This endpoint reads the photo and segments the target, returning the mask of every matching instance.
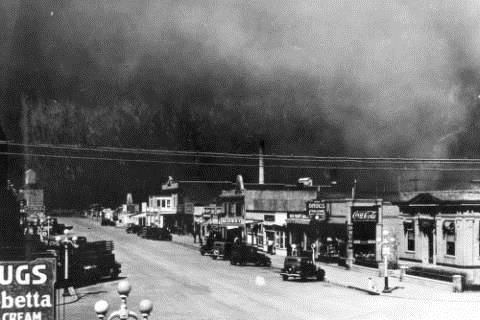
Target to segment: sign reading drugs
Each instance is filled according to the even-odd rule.
[[[54,258],[43,258],[32,261],[18,261],[12,262],[0,261],[0,320],[54,320],[54,286],[56,275],[56,264]]]
[[[319,200],[313,200],[307,202],[307,214],[310,216],[319,216],[319,218],[324,218],[325,216],[325,203]]]

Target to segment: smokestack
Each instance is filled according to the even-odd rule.
[[[264,161],[263,157],[264,149],[264,140],[260,141],[259,150],[259,184],[264,184]]]

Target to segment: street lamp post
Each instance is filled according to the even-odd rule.
[[[49,246],[50,238],[50,227],[51,217],[49,216],[47,216],[47,246]]]
[[[386,293],[391,293],[391,289],[389,287],[388,266],[388,256],[390,255],[391,251],[391,245],[394,240],[393,238],[390,238],[390,232],[387,230],[383,230],[382,234],[382,238],[377,240],[381,246],[381,249],[384,262],[384,288],[383,292]]]
[[[127,298],[131,290],[131,286],[128,281],[124,280],[118,283],[117,291],[120,296],[121,300],[121,304],[119,309],[111,313],[107,320],[117,318],[121,320],[134,319],[139,319],[139,316],[135,312],[131,311],[127,308]],[[104,300],[100,300],[95,304],[94,309],[99,320],[103,320],[108,312],[109,304]],[[153,305],[151,301],[147,299],[141,301],[139,305],[139,309],[141,316],[143,320],[147,320],[153,308]]]
[[[64,288],[68,288],[69,274],[69,257],[68,250],[70,245],[74,246],[72,247],[77,247],[76,240],[77,242],[77,237],[73,236],[71,241],[68,237],[69,230],[65,228],[64,233],[64,237],[58,236],[54,239],[59,243],[62,242],[64,246]],[[65,289],[64,294],[64,296],[67,292]]]

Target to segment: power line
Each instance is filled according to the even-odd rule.
[[[175,150],[151,149],[110,147],[81,147],[74,145],[33,144],[25,144],[9,142],[8,146],[15,146],[27,148],[42,148],[58,150],[85,151],[115,153],[129,153],[164,156],[174,156],[212,158],[224,158],[254,160],[258,160],[260,156],[257,154],[244,154],[220,152],[187,151]],[[349,157],[327,156],[285,155],[263,154],[263,160],[286,161],[319,162],[348,162],[353,163],[382,164],[415,164],[419,165],[430,164],[459,164],[463,165],[472,164],[480,164],[480,159],[465,159],[455,158],[451,159],[445,158],[413,158],[365,157]]]
[[[56,155],[19,152],[0,152],[2,154],[14,156],[26,156],[46,158],[51,158],[77,160],[87,160],[110,161],[125,162],[148,163],[156,164],[155,163],[178,165],[212,166],[220,166],[224,167],[228,166],[233,167],[258,167],[258,164],[230,163],[206,163],[187,161],[176,161],[156,160],[134,159],[120,158],[102,157],[80,156]],[[409,171],[450,171],[454,172],[461,171],[480,171],[480,167],[456,168],[424,167],[420,168],[404,167],[388,167],[384,166],[380,167],[356,166],[332,165],[317,165],[313,166],[291,165],[264,165],[265,168],[302,169],[333,169],[356,170],[362,170]]]

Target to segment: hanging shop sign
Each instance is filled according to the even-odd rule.
[[[194,213],[194,204],[191,202],[186,202],[184,205],[184,214],[189,215],[193,215]]]
[[[56,274],[56,263],[54,258],[43,258],[32,261],[0,261],[0,312],[2,320],[11,320],[15,319],[30,320],[54,320],[54,304],[55,300],[54,291],[54,286]]]
[[[378,207],[352,207],[351,218],[352,218],[352,222],[378,222]]]
[[[325,203],[319,200],[311,200],[313,201],[308,201],[306,204],[307,214],[310,216],[316,216],[320,219],[326,218],[325,217],[325,207],[326,209]]]

